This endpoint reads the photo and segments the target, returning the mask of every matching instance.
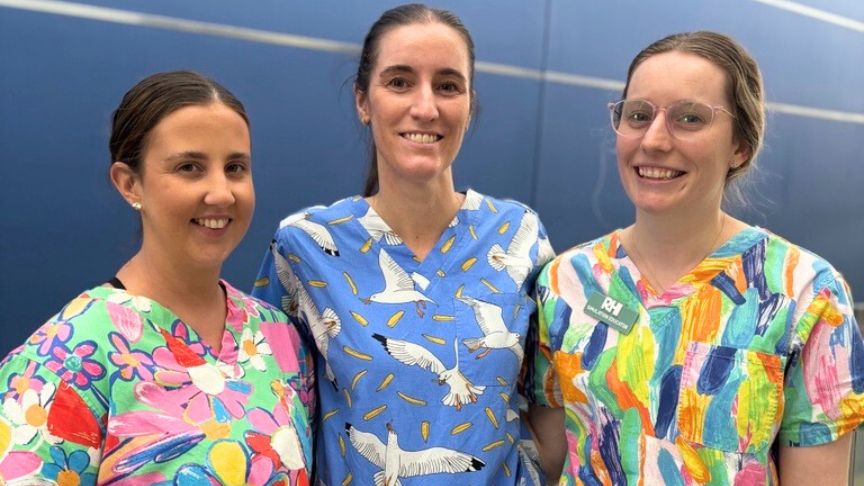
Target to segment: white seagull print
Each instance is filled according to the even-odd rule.
[[[520,341],[520,334],[509,331],[504,322],[502,315],[502,310],[499,306],[469,297],[458,297],[457,299],[470,306],[474,312],[476,320],[484,335],[482,338],[467,338],[462,341],[472,353],[481,348],[485,348],[475,359],[481,359],[494,349],[500,349],[509,348],[521,361],[523,357],[523,351]]]
[[[381,343],[389,354],[401,363],[411,366],[418,366],[435,374],[439,385],[447,384],[449,388],[448,393],[440,400],[443,404],[454,407],[458,410],[468,403],[476,403],[478,396],[484,392],[485,386],[479,385],[475,386],[459,371],[458,352],[458,342],[454,340],[454,347],[456,362],[453,368],[447,369],[439,359],[426,348],[421,345],[401,340],[389,338],[376,333],[372,336]]]
[[[357,452],[382,470],[374,474],[374,485],[379,486],[401,486],[400,477],[406,478],[439,473],[454,473],[480,471],[485,465],[484,461],[470,454],[442,447],[435,447],[414,451],[406,451],[399,447],[397,434],[390,423],[386,425],[388,433],[386,446],[375,434],[360,431],[351,424],[346,422],[346,428],[349,440]]]
[[[335,385],[335,376],[330,366],[327,353],[330,340],[336,337],[341,331],[341,320],[334,310],[326,307],[323,312],[319,312],[316,306],[287,261],[279,253],[274,241],[271,246],[278,278],[281,284],[285,288],[287,293],[282,299],[282,306],[287,313],[297,316],[307,324],[321,354],[325,359],[326,365],[325,372],[328,379]]]
[[[411,302],[415,303],[418,316],[423,317],[424,314],[425,302],[434,302],[423,294],[415,289],[415,282],[408,273],[403,270],[382,248],[379,253],[379,265],[385,281],[385,287],[382,291],[372,294],[368,299],[360,299],[366,304],[373,302],[379,303],[398,304]]]
[[[333,256],[339,256],[339,251],[328,229],[323,225],[319,223],[311,221],[311,213],[307,211],[293,214],[284,219],[280,223],[280,229],[288,226],[292,226],[300,229],[313,239],[320,248],[327,254]]]
[[[539,220],[534,212],[526,211],[515,234],[512,239],[506,251],[498,244],[493,245],[487,254],[488,263],[496,270],[500,271],[505,269],[518,288],[521,287],[534,265],[530,257],[530,250],[538,239]]]
[[[401,244],[403,240],[394,232],[374,209],[370,206],[366,214],[357,220],[367,231],[372,238],[377,242],[383,238],[388,245],[397,245]]]

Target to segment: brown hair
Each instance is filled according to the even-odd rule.
[[[153,74],[140,81],[125,94],[120,104],[113,114],[112,130],[109,145],[111,163],[120,161],[126,163],[136,173],[140,173],[143,167],[141,163],[150,132],[166,116],[183,107],[194,105],[203,105],[215,102],[221,102],[241,116],[248,126],[249,122],[244,106],[232,93],[218,83],[198,73],[190,71],[172,71]]]
[[[474,111],[475,101],[473,90],[475,57],[474,52],[474,44],[470,34],[460,19],[450,11],[432,8],[422,4],[413,4],[400,5],[384,12],[378,20],[373,24],[365,37],[354,83],[354,92],[368,94],[371,74],[377,60],[379,44],[383,35],[395,28],[412,24],[437,22],[453,28],[463,39],[469,56],[469,81],[471,97],[471,110]],[[367,177],[364,185],[363,196],[367,197],[375,194],[378,190],[377,150],[373,139],[370,143],[370,163]]]
[[[735,139],[747,145],[749,153],[747,160],[738,167],[729,169],[726,179],[728,189],[730,182],[746,174],[755,163],[756,156],[761,148],[764,137],[765,125],[765,111],[764,88],[761,74],[756,62],[742,46],[729,36],[711,31],[698,31],[673,34],[654,42],[637,54],[629,66],[623,97],[626,98],[631,78],[634,72],[642,62],[655,55],[673,51],[678,51],[694,54],[711,62],[723,70],[728,78],[726,98],[732,103],[731,110],[735,118]]]

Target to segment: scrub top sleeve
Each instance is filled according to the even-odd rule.
[[[804,343],[800,353],[793,355],[787,369],[785,391],[785,411],[779,434],[780,443],[787,446],[812,446],[836,441],[840,436],[857,428],[864,420],[864,341],[854,316],[852,302],[847,286],[839,274],[835,274],[821,287],[795,326],[793,339],[802,339]],[[816,282],[822,280],[817,276]]]
[[[97,470],[99,466],[98,458],[103,436],[99,416],[74,387],[41,364],[17,353],[5,362],[0,370],[0,396],[4,400],[0,411],[0,471],[6,480],[28,480],[46,479],[58,481],[58,476],[68,469],[82,484],[95,484]]]
[[[550,333],[550,325],[555,319],[555,310],[557,299],[551,295],[551,291],[548,287],[548,276],[552,264],[545,267],[539,275],[534,289],[533,296],[537,304],[536,319],[536,325],[532,326],[534,337],[526,348],[526,360],[528,368],[525,394],[531,404],[555,408],[561,408],[563,403],[561,392],[554,366],[552,343],[553,339]]]

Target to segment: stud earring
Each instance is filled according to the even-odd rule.
[[[139,211],[142,209],[142,205],[141,203],[136,201],[131,203],[131,206],[134,210]]]

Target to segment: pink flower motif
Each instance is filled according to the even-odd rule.
[[[82,389],[89,389],[92,381],[100,379],[106,374],[105,368],[97,361],[90,358],[98,348],[94,341],[85,341],[80,343],[71,352],[64,346],[55,346],[51,351],[52,357],[45,362],[45,367],[51,370],[65,381],[73,383]]]
[[[236,304],[235,300],[229,297],[226,302],[227,315],[226,316],[226,323],[232,327],[236,331],[241,331],[246,323],[249,321],[249,314],[245,306],[240,307]]]
[[[34,376],[37,366],[36,362],[30,361],[22,373],[12,373],[7,382],[7,387],[8,391],[4,398],[19,400],[27,390],[32,390],[39,394],[45,385],[45,381],[41,378]]]
[[[72,328],[66,321],[48,321],[28,339],[28,344],[34,345],[38,345],[37,353],[41,356],[48,355],[53,346],[62,344],[69,340],[72,334]]]
[[[114,325],[122,334],[127,340],[133,343],[137,342],[141,338],[143,331],[143,325],[140,314],[134,310],[120,304],[109,301],[107,301],[105,305],[111,320]]]
[[[110,361],[119,367],[118,373],[121,379],[125,381],[129,381],[136,376],[141,379],[147,381],[153,381],[153,375],[150,370],[154,363],[148,354],[143,352],[130,350],[128,341],[121,335],[113,332],[109,334],[109,340],[117,351],[108,353],[108,357]]]
[[[13,435],[13,427],[4,419],[0,416],[0,438],[4,439],[0,441],[0,484],[5,484],[12,480],[25,478],[38,472],[41,468],[43,464],[39,456],[32,452],[12,451],[13,443],[11,439]]]

